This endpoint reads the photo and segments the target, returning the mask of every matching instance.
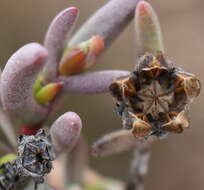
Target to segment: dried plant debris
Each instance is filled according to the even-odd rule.
[[[124,128],[131,129],[133,134],[136,138],[147,137],[151,135],[155,135],[159,137],[166,135],[170,132],[177,133],[181,133],[184,129],[189,127],[188,108],[193,99],[199,95],[201,86],[199,81],[195,75],[184,71],[180,68],[174,67],[171,62],[165,59],[162,53],[159,52],[156,56],[147,53],[139,59],[138,64],[133,72],[128,76],[119,78],[110,85],[110,90],[113,96],[116,100],[116,111],[122,118]]]
[[[36,183],[43,183],[44,181],[44,175],[49,173],[51,171],[52,167],[52,162],[55,158],[55,154],[53,150],[52,145],[48,139],[46,135],[44,130],[39,130],[37,134],[34,136],[24,136],[20,137],[19,142],[19,146],[18,153],[19,155],[17,160],[19,168],[18,168],[23,176],[32,177]]]
[[[36,135],[28,136],[21,136],[19,139],[18,153],[18,157],[13,161],[5,164],[1,166],[2,170],[1,169],[2,172],[0,178],[0,190],[13,190],[16,185],[20,182],[26,180],[24,179],[30,178],[34,180],[35,184],[35,189],[37,189],[37,185],[44,182],[44,176],[50,172],[52,168],[52,162],[55,158],[55,154],[53,150],[52,145],[44,130],[40,129],[37,133]]]
[[[11,163],[9,162],[7,163],[2,165],[0,168],[1,173],[0,178],[0,190],[10,190],[14,188],[16,183],[19,181],[19,177],[16,164],[15,163]]]

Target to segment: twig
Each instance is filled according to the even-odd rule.
[[[133,159],[131,163],[130,174],[130,180],[127,185],[126,188],[126,190],[144,190],[144,180],[146,175],[148,171],[148,167],[150,156],[150,150],[151,144],[150,142],[149,146],[142,146],[134,150],[134,154]]]

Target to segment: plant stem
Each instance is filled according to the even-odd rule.
[[[131,164],[131,173],[130,182],[127,184],[126,189],[127,190],[144,190],[144,180],[146,175],[148,171],[148,165],[150,157],[150,152],[149,150],[145,150],[141,149],[141,150],[136,149],[134,152],[134,157]]]
[[[4,113],[2,109],[0,109],[0,127],[2,131],[5,135],[9,142],[12,147],[15,148],[17,144],[17,138],[13,129],[13,126],[10,120],[6,114]]]

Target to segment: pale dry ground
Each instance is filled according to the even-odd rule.
[[[163,141],[154,148],[150,165],[150,171],[146,181],[146,190],[177,190],[181,189],[190,190],[199,190],[204,188],[204,130],[203,125],[204,121],[203,110],[204,104],[203,91],[200,96],[192,106],[191,113],[191,128],[181,135],[175,135]],[[78,25],[84,21],[94,10],[105,2],[105,0],[5,0],[0,0],[0,20],[1,24],[0,35],[0,61],[3,65],[11,53],[21,46],[31,41],[42,41],[47,26],[54,15],[65,7],[72,5],[78,6],[81,10],[81,13]],[[152,3],[159,15],[162,27],[166,49],[166,53],[171,60],[175,60],[178,66],[184,67],[186,70],[197,74],[203,83],[204,81],[204,11],[204,1],[200,0],[173,0],[169,1],[159,0],[152,0]],[[110,95],[97,95],[93,96],[68,96],[67,103],[62,109],[76,111],[82,117],[84,126],[83,132],[88,136],[90,145],[97,137],[108,132],[121,127],[119,118],[112,112],[113,106],[113,102]],[[110,69],[129,69],[133,68],[135,60],[134,37],[133,25],[131,24],[111,48],[101,59],[98,64],[93,70]],[[91,159],[91,164],[104,174],[126,179],[129,177],[126,175],[129,165],[128,161],[131,157],[131,154],[127,153],[102,159]]]

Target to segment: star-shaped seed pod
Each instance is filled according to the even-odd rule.
[[[201,86],[199,81],[195,75],[184,71],[180,68],[174,67],[171,62],[165,59],[162,53],[158,52],[156,56],[147,53],[139,59],[138,64],[133,72],[128,76],[120,78],[113,82],[110,86],[110,90],[113,96],[116,100],[116,110],[122,118],[124,128],[131,129],[135,137],[147,137],[150,135],[155,135],[160,137],[169,133],[170,132],[181,133],[184,128],[189,128],[189,122],[187,114],[189,105],[195,97],[199,95]]]
[[[46,135],[44,130],[40,129],[35,136],[24,136],[20,137],[19,142],[18,153],[18,157],[16,161],[17,162],[18,170],[22,176],[28,177],[32,177],[34,180],[36,184],[43,183],[44,181],[44,175],[48,174],[51,171],[52,167],[52,162],[55,158],[55,154],[53,150],[52,145]]]

